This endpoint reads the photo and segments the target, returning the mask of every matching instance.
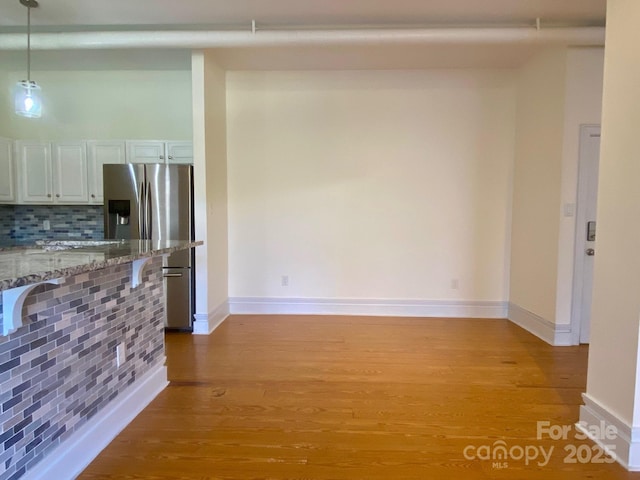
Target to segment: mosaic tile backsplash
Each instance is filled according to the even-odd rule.
[[[161,260],[158,256],[145,270],[144,283],[132,291],[130,280],[131,264],[126,264],[70,277],[61,286],[43,285],[30,294],[25,303],[26,325],[7,337],[0,336],[0,474],[0,480],[17,480],[151,368],[164,361],[164,305]],[[116,367],[116,346],[122,342],[126,344],[126,363]]]
[[[104,238],[103,209],[102,205],[0,205],[0,243],[8,244],[13,242],[26,243],[32,241],[44,239],[59,240],[75,239],[84,240],[99,240]],[[44,230],[43,223],[47,219],[50,224],[50,230]]]

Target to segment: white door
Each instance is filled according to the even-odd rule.
[[[600,126],[581,126],[576,224],[576,243],[574,277],[574,294],[572,312],[572,324],[579,329],[579,343],[589,343],[590,335],[591,309],[594,257],[597,253],[596,246],[596,218],[600,141]]]
[[[12,155],[12,141],[4,138],[0,138],[0,172],[2,172],[0,175],[0,202],[13,202],[16,200],[15,195],[15,173]]]
[[[16,149],[18,161],[18,172],[21,200],[26,203],[53,203],[52,165],[51,152],[51,147],[49,143],[22,141],[16,142]]]
[[[192,142],[167,142],[167,163],[174,164],[193,164],[193,146]]]
[[[165,163],[165,143],[162,141],[127,141],[127,163]]]
[[[88,185],[88,165],[86,151],[86,144],[83,142],[63,142],[54,144],[54,185],[55,201],[58,203],[74,203],[85,204],[89,202]]]
[[[103,189],[103,165],[108,164],[124,164],[126,157],[125,141],[89,141],[87,144],[87,150],[89,166],[89,187],[90,203],[101,204],[104,202]]]

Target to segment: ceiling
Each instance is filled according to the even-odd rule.
[[[298,30],[385,29],[444,27],[506,27],[535,26],[537,17],[543,26],[604,26],[607,0],[103,0],[39,0],[40,7],[32,10],[32,24],[34,32],[49,33],[65,32],[206,30],[210,31],[249,30],[254,19],[258,31]],[[463,45],[455,44],[419,45],[396,44],[321,46],[302,46],[217,49],[220,65],[229,70],[258,69],[378,69],[498,67],[510,68],[522,64],[540,46],[525,43],[505,44],[473,44],[468,42]],[[37,52],[37,40],[34,55],[34,68],[46,68],[47,63],[68,68],[81,64],[87,69],[116,67],[120,61],[122,68],[161,68],[165,60],[171,68],[190,68],[190,50],[155,49],[155,55],[146,55],[138,49],[127,48],[116,51],[90,50]],[[2,35],[25,32],[26,10],[17,0],[0,0],[2,11],[0,18],[0,61],[21,65],[23,58],[19,51],[2,52]]]
[[[430,25],[533,24],[538,16],[546,23],[580,25],[604,25],[606,0],[312,0],[105,0],[100,2],[93,0],[39,0],[40,8],[32,10],[33,25],[71,27],[94,26],[147,26],[152,25],[173,26],[206,25],[229,26],[248,25],[255,19],[258,25],[284,26],[357,25]],[[17,0],[2,0],[1,26],[24,26],[26,16],[25,9]]]

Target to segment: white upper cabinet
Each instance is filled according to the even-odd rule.
[[[165,142],[159,141],[127,141],[127,163],[165,163]]]
[[[88,166],[85,142],[60,142],[53,144],[53,162],[54,180],[53,184],[56,203],[74,203],[85,204],[89,202],[88,183]]]
[[[89,203],[101,204],[104,202],[103,189],[103,165],[108,164],[124,164],[126,160],[126,149],[124,141],[88,141],[87,148],[89,167]]]
[[[17,141],[16,144],[16,150],[18,162],[18,173],[20,197],[20,201],[24,203],[54,203],[53,192],[51,144],[47,142]]]
[[[144,140],[137,140],[133,141],[127,141],[127,163],[174,163],[189,164],[193,163],[193,149],[192,142],[178,141],[164,142],[166,141]]]
[[[65,204],[76,204],[89,203],[87,182],[88,168],[85,142],[61,142],[55,143],[28,141],[16,141],[18,168],[19,201],[23,203],[46,204],[60,203]]]
[[[193,164],[193,142],[179,141],[125,141],[107,140],[44,142],[28,140],[13,141],[0,138],[0,203],[49,204],[100,204],[104,203],[103,188],[103,164],[143,163]]]
[[[15,176],[15,171],[12,153],[13,149],[13,142],[8,139],[0,138],[0,202],[7,203],[12,203],[16,201]]]
[[[166,153],[167,163],[172,164],[193,164],[193,142],[166,142]]]

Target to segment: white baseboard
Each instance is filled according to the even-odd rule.
[[[459,301],[455,300],[447,301],[378,299],[288,298],[258,297],[231,297],[229,301],[229,310],[231,314],[289,314],[312,315],[356,315],[381,316],[426,317],[472,318],[506,318],[507,310],[507,303],[498,301]]]
[[[134,384],[122,394],[117,397],[68,438],[54,449],[40,462],[33,468],[26,471],[21,480],[73,479],[77,477],[120,432],[165,388],[169,383],[167,379],[167,369],[163,361],[146,373]]]
[[[194,314],[193,330],[193,334],[198,334],[207,335],[212,333],[230,314],[230,309],[229,302],[225,301],[210,313],[206,314]]]
[[[582,394],[585,405],[580,407],[580,422],[576,427],[589,436],[592,440],[603,448],[607,445],[613,446],[613,449],[609,452],[614,454],[617,461],[629,471],[640,471],[640,428],[631,426],[586,393]],[[594,436],[590,433],[588,428],[584,428],[585,424],[587,426],[595,426],[600,430],[611,426],[615,427],[617,433],[613,439]]]
[[[508,314],[508,319],[512,322],[533,334],[553,346],[569,346],[574,344],[572,338],[571,325],[567,324],[556,324],[537,315],[513,303],[509,303]]]

